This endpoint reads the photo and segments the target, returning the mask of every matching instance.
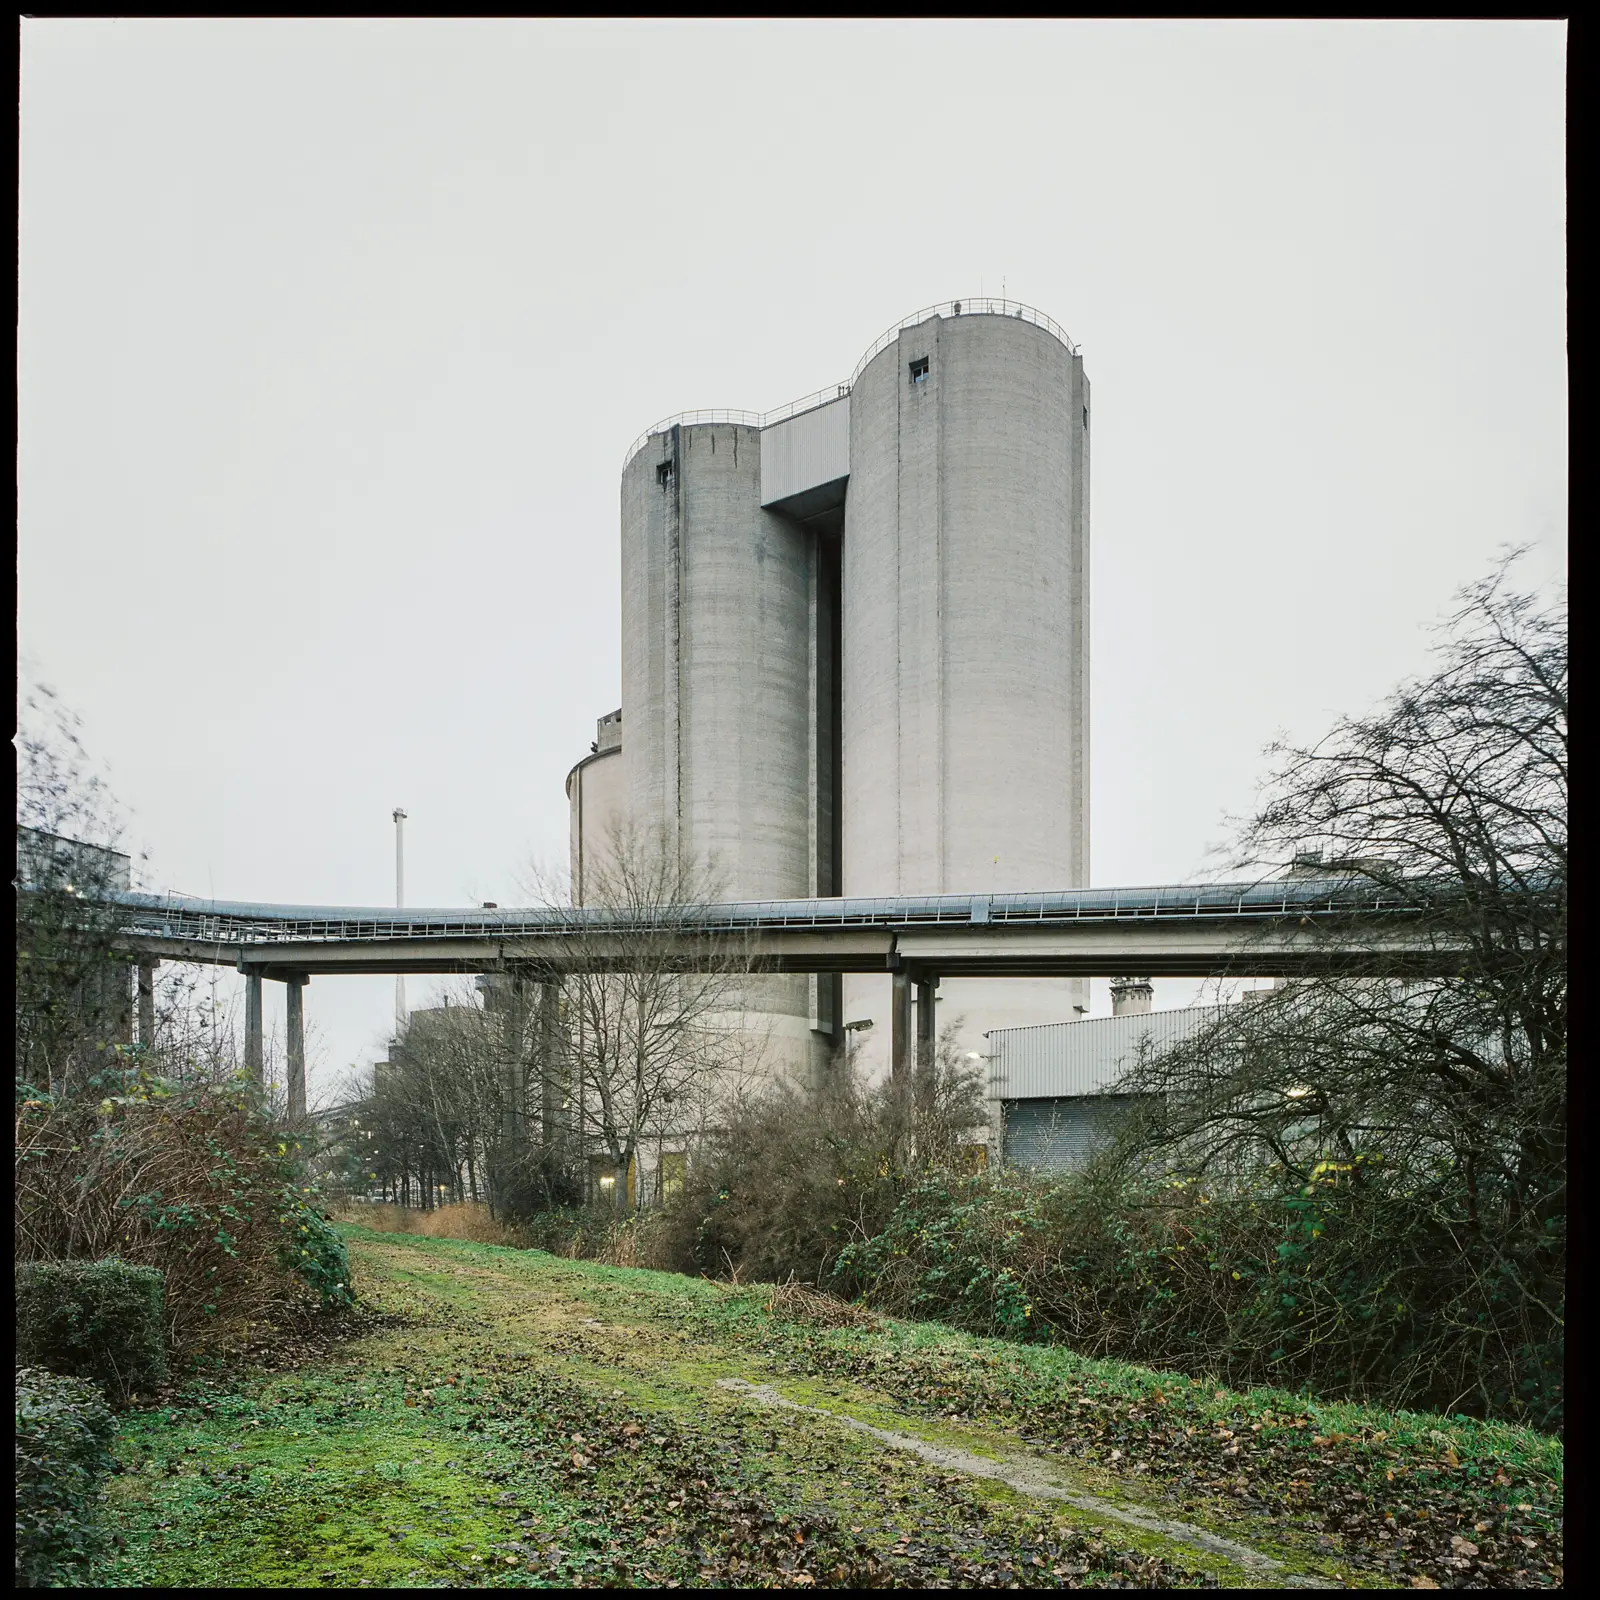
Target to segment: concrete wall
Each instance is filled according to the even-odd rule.
[[[627,466],[622,485],[622,623],[627,805],[641,823],[659,821],[683,861],[711,869],[727,899],[795,897],[812,893],[812,587],[816,574],[810,539],[789,520],[762,510],[760,430],[743,424],[682,425],[651,439]],[[755,978],[744,989],[738,1008],[758,1016],[773,1038],[768,1058],[807,1071],[812,1051],[810,990],[805,978]]]
[[[1014,317],[973,315],[930,319],[902,332],[863,371],[851,395],[850,479],[845,515],[843,590],[843,881],[846,894],[961,892],[1075,886],[1088,882],[1088,388],[1080,360],[1046,330]],[[1038,980],[989,983],[969,980],[942,985],[939,1020],[964,1014],[969,1047],[992,1026],[1070,1020],[1087,993],[1081,982]],[[883,1057],[888,1041],[887,980],[848,978],[846,1020],[872,1016],[876,1025],[863,1043],[867,1058]],[[914,383],[911,364],[925,360],[928,374]]]

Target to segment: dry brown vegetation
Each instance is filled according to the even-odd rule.
[[[387,1203],[350,1204],[335,1213],[336,1220],[361,1226],[377,1232],[413,1234],[417,1236],[514,1247],[526,1247],[530,1242],[527,1231],[494,1216],[486,1203],[479,1201],[463,1201],[423,1210]]]

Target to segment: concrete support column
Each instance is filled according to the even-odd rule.
[[[507,982],[507,1007],[504,1021],[505,1039],[504,1114],[502,1124],[502,1135],[508,1162],[512,1159],[519,1131],[523,1082],[523,1065],[526,1046],[526,1030],[528,983],[524,973],[513,972]]]
[[[925,1093],[931,1093],[936,1034],[935,1003],[938,979],[931,976],[919,976],[916,982],[916,1069],[920,1086]]]
[[[245,1068],[259,1087],[264,1082],[264,1045],[262,999],[262,976],[255,972],[246,972]]]
[[[286,979],[287,1047],[287,1085],[288,1121],[296,1128],[305,1122],[307,1112],[305,1063],[303,995],[309,976],[304,974],[293,974]]]
[[[891,1064],[892,1082],[902,1087],[909,1082],[911,1062],[911,983],[909,975],[903,971],[896,971],[892,978],[891,1017]]]
[[[136,981],[136,966],[130,963],[126,965],[119,964],[110,970],[117,975],[110,1020],[114,1045],[129,1046],[134,1043],[134,1015],[133,992]]]
[[[140,957],[137,968],[137,1001],[138,1043],[147,1051],[153,1048],[155,1037],[154,978],[159,962],[155,957]]]
[[[540,984],[539,1013],[539,1049],[541,1084],[541,1139],[547,1153],[554,1151],[561,1141],[563,1089],[559,1010],[560,988],[558,983],[547,981]]]

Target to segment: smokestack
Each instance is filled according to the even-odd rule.
[[[407,815],[403,809],[397,807],[392,814],[395,825],[396,869],[396,909],[404,908],[403,872],[403,823]],[[404,1035],[407,1020],[404,979],[403,975],[397,975],[395,993],[395,1022],[397,1039]]]
[[[1153,995],[1153,987],[1149,978],[1143,977],[1114,978],[1110,984],[1114,1016],[1150,1013]]]

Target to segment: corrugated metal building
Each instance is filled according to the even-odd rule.
[[[1108,1136],[1119,1114],[1131,1103],[1131,1097],[1108,1092],[1136,1058],[1145,1039],[1158,1051],[1192,1036],[1216,1018],[1219,1007],[1203,1006],[991,1031],[989,1041],[989,1088],[999,1157],[1008,1164],[1050,1170],[1071,1170],[1083,1166],[1095,1144]]]

